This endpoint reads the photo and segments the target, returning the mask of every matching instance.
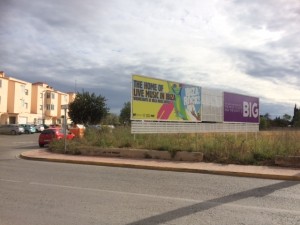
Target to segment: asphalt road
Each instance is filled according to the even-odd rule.
[[[300,225],[300,182],[271,180],[176,172],[159,171],[70,164],[33,161],[18,159],[18,154],[25,151],[38,148],[37,142],[38,134],[16,136],[0,135],[0,225],[60,225],[75,224],[86,225],[91,224],[104,225],[125,224],[129,225],[164,224],[219,224],[253,224],[258,225],[291,224]]]

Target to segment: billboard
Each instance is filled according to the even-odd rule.
[[[210,89],[202,87],[202,98],[201,96],[202,102],[202,121],[211,122],[223,122],[224,111],[223,100],[223,91]]]
[[[224,122],[233,122],[254,123],[259,123],[259,98],[237,94],[232,93],[224,92]]]
[[[184,121],[188,122],[197,121],[201,121],[201,87],[169,81],[152,78],[139,75],[132,75],[132,101],[131,120],[143,120],[166,121]]]

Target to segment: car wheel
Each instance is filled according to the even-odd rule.
[[[39,147],[44,147],[44,144],[39,143]]]
[[[12,130],[11,133],[12,135],[16,135],[16,131]]]

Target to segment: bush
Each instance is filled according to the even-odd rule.
[[[138,134],[132,135],[130,132],[130,127],[118,127],[114,129],[103,129],[101,130],[87,129],[83,138],[70,141],[67,142],[67,153],[72,154],[85,154],[84,149],[88,146],[92,146],[102,148],[123,148],[148,149],[164,151],[169,151],[174,157],[177,151],[203,152],[204,160],[209,162],[244,164],[255,164],[272,163],[277,155],[285,156],[289,155],[294,156],[300,155],[300,144],[299,140],[300,136],[300,131],[262,131],[256,134],[248,134],[244,133],[240,134],[219,134],[215,133],[201,134]],[[59,141],[51,143],[50,147],[52,151],[63,152],[64,146],[64,142]]]

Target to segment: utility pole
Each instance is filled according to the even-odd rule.
[[[64,104],[66,105],[61,105],[61,108],[64,109],[64,130],[63,128],[64,132],[64,152],[66,153],[67,148],[66,147],[67,131],[66,133],[67,127],[67,123],[66,112],[68,108],[68,104]]]

